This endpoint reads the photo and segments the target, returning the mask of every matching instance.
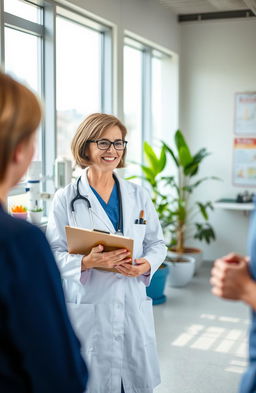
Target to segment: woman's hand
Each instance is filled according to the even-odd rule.
[[[82,258],[82,265],[81,270],[83,271],[88,269],[97,267],[102,268],[113,268],[120,264],[125,264],[131,262],[130,253],[127,249],[120,249],[107,252],[103,252],[104,248],[101,244],[96,247],[92,248],[90,254]]]
[[[120,265],[116,266],[116,270],[121,274],[125,275],[126,276],[135,277],[139,276],[148,272],[149,274],[151,267],[148,261],[144,258],[139,258],[141,259],[135,259],[136,266],[129,263],[121,263]]]

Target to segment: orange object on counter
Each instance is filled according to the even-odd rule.
[[[27,208],[21,205],[15,205],[17,206],[12,206],[11,208],[11,212],[14,213],[23,213],[27,212]]]

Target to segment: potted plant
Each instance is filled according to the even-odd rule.
[[[194,190],[204,182],[210,179],[218,179],[215,177],[206,177],[198,179],[197,177],[201,163],[210,154],[205,148],[201,148],[196,154],[192,155],[185,139],[181,131],[177,130],[175,134],[175,140],[176,152],[163,142],[163,144],[176,167],[178,172],[177,176],[167,176],[162,178],[174,191],[171,200],[172,207],[169,211],[169,214],[163,218],[167,220],[166,224],[171,234],[170,244],[168,246],[170,257],[176,256],[190,256],[194,257],[196,262],[195,269],[197,272],[202,262],[202,252],[200,249],[186,246],[187,241],[192,238],[204,241],[208,244],[215,239],[215,233],[209,221],[209,211],[213,210],[213,206],[211,201],[202,202],[194,200],[192,197]]]
[[[144,165],[138,164],[142,167],[143,174],[142,178],[150,184],[152,193],[152,200],[159,216],[160,221],[162,224],[162,219],[166,209],[168,209],[168,203],[165,196],[159,192],[157,184],[158,178],[164,169],[166,165],[167,158],[166,153],[166,148],[162,146],[159,156],[152,149],[146,141],[144,144],[144,154],[148,165]],[[146,289],[148,296],[152,298],[153,305],[165,303],[167,297],[164,295],[164,291],[167,279],[169,272],[169,268],[168,264],[164,261],[158,269],[153,276],[150,285]],[[130,178],[140,177],[138,176],[134,176]]]
[[[194,177],[198,174],[199,168],[202,162],[209,154],[205,148],[200,149],[195,155],[192,155],[184,137],[181,131],[177,130],[175,134],[175,140],[176,152],[169,146],[165,142],[161,142],[160,156],[158,156],[151,146],[146,141],[144,144],[144,151],[147,165],[141,165],[144,180],[150,185],[152,192],[152,200],[158,213],[165,235],[168,248],[168,259],[170,263],[170,280],[172,285],[176,285],[173,282],[175,271],[185,270],[188,271],[187,277],[180,280],[177,286],[183,285],[189,281],[193,274],[194,269],[198,270],[200,264],[202,259],[202,251],[198,249],[186,246],[186,243],[189,238],[197,239],[209,243],[215,239],[215,233],[209,221],[209,217],[208,212],[214,208],[210,201],[204,202],[191,200],[192,195],[194,190],[211,177],[206,177],[194,180]],[[168,175],[167,163],[174,163],[177,169],[177,174],[172,175]],[[196,262],[191,261],[191,257],[196,258]],[[188,264],[188,268],[184,267]],[[180,276],[180,272],[176,275]]]
[[[39,225],[41,222],[42,217],[43,213],[43,209],[41,208],[37,208],[29,210],[29,218],[31,222],[31,223]]]

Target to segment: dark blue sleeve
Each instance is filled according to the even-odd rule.
[[[3,291],[6,295],[7,309],[7,324],[11,339],[20,357],[22,366],[31,386],[31,390],[40,393],[81,393],[85,391],[87,379],[87,370],[80,353],[80,344],[72,329],[67,313],[59,272],[46,238],[40,230],[28,225],[22,233],[12,239],[11,247],[5,247],[7,253],[9,274],[8,287]]]

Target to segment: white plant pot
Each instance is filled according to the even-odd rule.
[[[203,262],[203,252],[201,249],[197,248],[185,248],[185,252],[182,254],[178,254],[186,257],[190,257],[194,259],[195,259],[195,269],[194,274],[196,274],[199,270]],[[173,257],[177,256],[177,254],[173,249],[172,251],[168,251],[168,255],[172,256]]]
[[[42,217],[43,213],[42,211],[38,212],[35,212],[29,211],[29,219],[31,223],[39,225],[41,222]]]
[[[203,262],[203,251],[199,249],[198,248],[198,252],[196,253],[190,254],[188,255],[192,257],[195,258],[195,275],[198,272]]]
[[[168,252],[167,258],[166,261],[168,263],[169,269],[169,282],[170,286],[175,287],[182,287],[188,284],[191,280],[194,274],[195,268],[195,258],[185,255],[187,256],[181,256],[187,261],[179,262],[172,262],[168,261],[168,257],[173,258],[177,258],[177,257],[176,253]]]

